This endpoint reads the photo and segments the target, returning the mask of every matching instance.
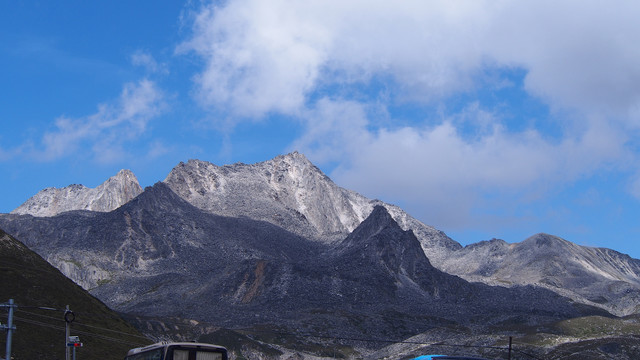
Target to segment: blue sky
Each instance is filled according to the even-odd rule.
[[[464,244],[497,237],[513,243],[543,231],[583,245],[608,247],[640,258],[640,51],[640,6],[635,2],[551,1],[283,1],[232,0],[223,2],[87,1],[0,1],[0,163],[2,167],[0,212],[9,212],[43,188],[79,183],[93,188],[124,167],[132,170],[144,187],[162,180],[177,163],[195,158],[221,165],[238,162],[255,163],[295,150],[303,153],[340,186],[399,205],[416,217]]]

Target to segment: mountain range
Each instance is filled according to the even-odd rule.
[[[164,180],[142,191],[133,174],[124,170],[94,190],[76,185],[62,189],[44,189],[10,214],[0,214],[0,227],[16,237],[110,307],[124,313],[198,320],[233,329],[269,329],[334,339],[357,338],[370,340],[363,348],[380,348],[380,341],[398,340],[443,327],[484,328],[517,324],[533,326],[585,316],[635,315],[640,294],[640,261],[612,250],[583,247],[548,234],[537,234],[520,243],[510,244],[496,239],[463,247],[440,231],[413,218],[398,207],[339,187],[301,154],[295,152],[260,163],[217,166],[197,159],[178,164]]]

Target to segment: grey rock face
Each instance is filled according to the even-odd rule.
[[[470,281],[479,281],[489,284],[506,286],[523,285],[533,285],[549,289],[583,303],[601,307],[617,315],[627,315],[640,311],[640,261],[610,249],[596,248],[581,246],[548,234],[537,234],[520,243],[508,244],[500,239],[470,245],[462,249],[450,253],[450,257],[444,261],[441,268],[449,273],[458,275]]]
[[[640,261],[611,250],[582,247],[549,235],[539,234],[519,244],[509,244],[499,239],[463,247],[439,231],[416,220],[399,208],[339,187],[301,154],[293,153],[260,163],[218,166],[200,160],[191,160],[175,167],[165,180],[116,210],[104,214],[98,204],[114,198],[112,208],[116,208],[140,190],[134,175],[113,178],[94,190],[77,185],[61,189],[46,189],[23,205],[32,212],[16,209],[12,215],[0,215],[0,224],[16,232],[53,264],[85,288],[92,289],[112,305],[155,309],[153,294],[132,298],[134,294],[163,279],[183,290],[185,274],[208,274],[210,248],[217,248],[215,263],[223,268],[233,261],[243,264],[241,269],[230,267],[217,285],[243,284],[227,288],[226,298],[246,305],[259,298],[274,304],[282,300],[282,294],[305,294],[309,296],[319,290],[336,296],[325,300],[339,303],[353,289],[374,295],[376,286],[359,287],[343,278],[358,279],[365,285],[371,278],[357,275],[363,273],[376,274],[378,288],[388,289],[393,296],[403,293],[406,299],[427,294],[455,294],[452,289],[465,286],[434,287],[419,273],[436,274],[432,267],[474,282],[515,288],[527,295],[532,287],[543,288],[618,315],[638,313],[640,298]],[[303,275],[312,271],[333,274],[338,268],[340,276],[328,275],[312,284]],[[375,262],[383,267],[350,267],[355,262],[364,265]],[[417,238],[423,252],[417,256],[412,238]],[[274,296],[257,297],[258,287],[269,292]],[[17,216],[24,213],[51,218]],[[330,267],[318,267],[319,258]],[[129,196],[112,195],[128,193],[127,189],[135,189]],[[366,229],[373,232],[366,236],[358,236]],[[385,225],[378,230],[371,222]],[[459,284],[448,278],[442,283]],[[202,289],[216,286],[201,284]],[[125,279],[134,285],[125,285]],[[93,211],[68,211],[86,209]]]
[[[114,210],[140,194],[142,190],[134,174],[128,170],[122,170],[117,174],[110,178],[102,184],[95,188],[88,188],[82,185],[72,185],[62,188],[48,188],[41,191],[10,213],[14,214],[27,214],[40,217],[56,215],[67,211],[78,210],[86,210],[104,212]]]
[[[60,261],[70,264],[68,276],[87,282],[92,293],[114,309],[124,312],[164,317],[174,316],[233,327],[273,324],[294,331],[306,332],[322,330],[323,334],[334,336],[367,336],[377,338],[404,338],[444,324],[488,325],[525,318],[535,324],[587,314],[605,314],[597,309],[573,306],[572,302],[547,290],[530,287],[503,288],[469,283],[458,277],[441,272],[430,264],[413,232],[403,230],[383,206],[379,206],[345,239],[329,244],[308,240],[265,221],[215,215],[192,206],[173,192],[163,183],[158,183],[125,205],[109,213],[74,211],[51,217],[36,217],[21,215],[0,215],[0,227],[18,236],[30,247],[60,266]]]
[[[397,207],[377,200],[371,200],[357,193],[337,186],[302,154],[295,152],[271,160],[250,165],[240,164],[217,166],[207,162],[196,160],[190,160],[175,167],[164,181],[174,192],[193,205],[203,210],[219,215],[237,217],[242,216],[257,220],[266,221],[299,235],[325,243],[331,243],[341,240],[357,227],[371,212],[376,205],[383,205],[404,230],[412,229],[419,239],[426,254],[436,263],[451,249],[462,248],[459,244],[447,237],[444,233],[424,224]]]

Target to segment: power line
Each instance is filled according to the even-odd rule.
[[[16,320],[31,324],[50,328],[63,331],[64,327],[38,321],[30,319],[28,319],[16,316],[15,318]]]
[[[140,335],[131,334],[126,332],[110,329],[108,329],[92,325],[80,323],[74,323],[74,325],[78,326],[82,326],[86,327],[115,333],[132,337],[140,338],[142,339],[149,340],[147,337]]]
[[[137,346],[143,345],[146,343],[129,341],[123,339],[119,339],[86,331],[78,330],[74,330],[74,332],[80,334],[85,335],[112,342],[121,343],[121,344]],[[28,319],[21,317],[15,317],[15,321],[16,320],[34,325],[50,328],[55,330],[64,331],[65,327],[42,322],[36,320]]]
[[[133,334],[117,330],[110,329],[88,324],[83,323],[76,320],[74,323],[74,326],[82,326],[95,329],[118,334],[134,337],[140,338],[148,340],[148,338],[144,336],[138,335]],[[22,310],[18,310],[19,312],[24,313],[31,315],[49,319],[57,321],[65,321],[62,319],[56,318],[51,316],[30,312]]]

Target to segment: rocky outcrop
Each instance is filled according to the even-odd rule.
[[[505,286],[524,285],[533,285],[549,289],[583,303],[601,307],[617,315],[626,315],[637,313],[640,309],[640,261],[629,256],[609,249],[581,246],[552,235],[540,233],[533,236],[520,243],[510,244],[496,239],[469,245],[462,249],[450,253],[450,257],[445,260],[441,267],[446,272],[458,275],[470,281],[477,281],[489,284]]]
[[[267,222],[238,217],[224,217],[196,208],[178,196],[165,183],[157,183],[123,206],[109,213],[69,212],[52,217],[40,218],[21,215],[0,215],[0,226],[23,239],[26,244],[52,261],[61,261],[69,265],[60,267],[72,278],[89,284],[91,292],[111,307],[122,312],[162,317],[178,317],[213,323],[226,327],[246,327],[267,324],[292,332],[311,332],[340,337],[404,338],[446,324],[487,326],[526,318],[528,322],[536,324],[588,314],[605,314],[597,309],[578,306],[548,290],[526,287],[503,288],[470,283],[458,277],[444,273],[431,265],[413,232],[403,230],[383,206],[378,206],[346,239],[330,244],[308,240]]]
[[[325,243],[332,243],[343,239],[361,223],[371,212],[376,205],[383,205],[403,229],[414,231],[427,255],[436,263],[450,250],[461,248],[459,244],[448,237],[442,232],[415,219],[398,207],[378,200],[371,200],[355,192],[347,190],[338,186],[307,159],[302,153],[295,152],[267,161],[250,165],[240,163],[231,165],[219,166],[203,161],[190,160],[186,163],[181,163],[173,169],[164,181],[174,192],[193,205],[205,211],[224,216],[243,216],[257,220],[266,221],[300,235]]]
[[[111,211],[123,205],[141,193],[142,189],[133,173],[128,170],[122,170],[94,189],[76,184],[61,188],[47,188],[39,192],[10,213],[15,214],[27,214],[40,217],[53,216],[65,212],[75,210],[85,210],[103,212]]]

